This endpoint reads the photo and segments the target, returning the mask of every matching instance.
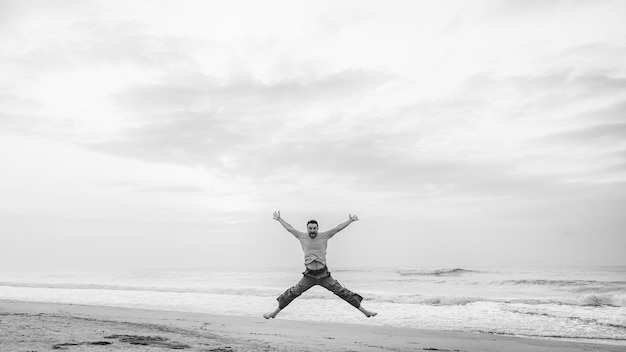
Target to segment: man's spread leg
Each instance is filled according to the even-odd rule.
[[[316,280],[303,276],[301,280],[295,285],[287,290],[277,298],[278,304],[278,308],[274,311],[263,315],[266,319],[275,318],[279,313],[283,309],[296,298],[316,284]]]
[[[295,285],[287,290],[277,298],[279,305],[279,309],[283,309],[291,302],[309,289],[316,284],[315,280],[305,276],[303,276],[301,280]]]
[[[332,292],[353,306],[358,309],[365,315],[368,317],[374,316],[378,313],[369,311],[362,306],[361,303],[363,297],[351,291],[343,286],[336,280],[330,275],[322,280],[319,284]]]

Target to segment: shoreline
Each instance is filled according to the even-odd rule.
[[[191,351],[405,351],[489,352],[516,351],[522,352],[561,351],[626,351],[626,346],[518,337],[478,333],[442,331],[354,324],[300,321],[223,315],[101,306],[31,302],[11,300],[0,300],[0,344],[11,351],[40,351],[52,349],[82,351],[140,351],[149,346],[159,349],[177,349]]]

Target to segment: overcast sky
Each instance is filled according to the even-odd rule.
[[[331,240],[327,257],[330,267],[387,266],[432,266],[441,267],[547,265],[626,265],[626,2],[620,1],[117,1],[0,1],[0,268],[10,270],[154,268],[165,267],[300,266],[304,260],[299,243],[271,217],[279,209],[284,219],[302,231],[311,217],[326,231],[356,213],[360,219]]]

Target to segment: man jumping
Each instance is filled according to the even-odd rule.
[[[330,230],[325,232],[318,233],[318,223],[314,220],[310,220],[307,224],[308,234],[295,229],[280,217],[280,211],[273,213],[273,218],[281,223],[285,229],[296,237],[300,242],[304,253],[306,270],[303,274],[302,279],[294,286],[287,290],[277,298],[278,304],[278,308],[273,312],[264,314],[265,319],[275,318],[281,310],[285,308],[290,302],[315,285],[319,285],[327,289],[361,311],[368,318],[376,315],[376,312],[369,311],[361,305],[363,297],[349,290],[344,287],[332,277],[326,266],[326,259],[327,241],[337,233],[345,228],[353,222],[359,220],[356,215],[349,215],[349,219],[345,222]]]

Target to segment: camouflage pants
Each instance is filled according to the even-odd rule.
[[[363,298],[363,297],[351,291],[344,287],[330,275],[330,272],[326,271],[318,275],[311,275],[307,272],[303,273],[302,279],[295,285],[287,290],[277,298],[280,310],[284,308],[295,299],[315,285],[319,285],[327,289],[353,306],[358,309]]]

